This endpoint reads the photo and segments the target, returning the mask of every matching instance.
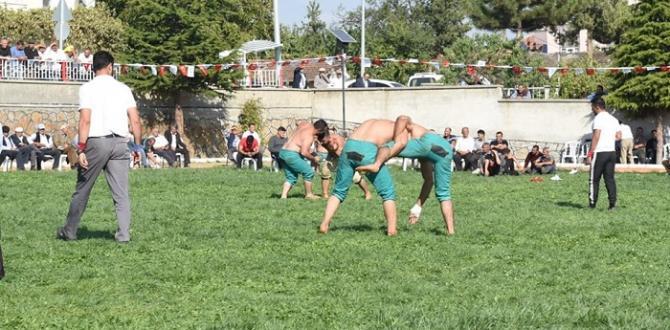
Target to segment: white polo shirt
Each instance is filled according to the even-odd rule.
[[[462,137],[457,140],[455,149],[460,152],[465,151],[470,152],[475,151],[475,142],[474,138],[470,136],[466,138]]]
[[[99,137],[114,134],[122,136],[129,136],[129,132],[128,109],[137,106],[135,100],[129,87],[122,83],[115,80],[112,76],[105,75],[98,76],[80,88],[79,103],[79,109],[91,109],[91,124],[89,133],[89,137]]]
[[[607,112],[603,111],[595,116],[593,123],[593,130],[599,130],[601,131],[599,140],[595,150],[596,153],[601,152],[615,152],[615,145],[616,135],[620,130],[620,125],[617,119]]]
[[[621,124],[620,126],[620,130],[622,134],[622,140],[633,140],[634,137],[631,129],[629,125],[625,124]]]

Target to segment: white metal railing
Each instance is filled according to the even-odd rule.
[[[77,63],[65,61],[31,60],[7,59],[0,59],[0,80],[33,80],[56,81],[89,81],[95,77],[91,64],[85,63]],[[119,65],[114,66],[114,76],[118,78],[119,70]]]
[[[277,70],[273,69],[269,70],[261,69],[256,70],[248,70],[248,82],[247,87],[276,87],[280,86],[280,80],[277,76]]]
[[[528,89],[530,97],[519,97],[513,98],[516,90],[515,88],[503,88],[503,98],[508,99],[529,99],[527,98],[534,99],[548,99],[553,96],[551,94],[551,89],[548,85],[543,87],[529,87]]]

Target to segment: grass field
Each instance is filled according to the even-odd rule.
[[[88,328],[137,329],[298,328],[302,329],[411,328],[557,328],[610,327],[658,329],[670,327],[670,205],[668,198],[670,180],[664,175],[618,175],[621,207],[614,212],[606,211],[605,193],[597,210],[585,209],[587,176],[562,174],[564,182],[530,183],[528,177],[483,178],[461,173],[455,175],[453,191],[456,214],[456,236],[446,238],[436,202],[431,197],[419,225],[409,227],[404,218],[421,186],[419,173],[394,171],[402,218],[399,237],[387,238],[379,200],[365,202],[359,189],[353,189],[334,220],[330,235],[316,235],[326,201],[306,201],[301,198],[302,188],[292,191],[294,199],[278,200],[282,174],[221,169],[140,171],[132,172],[133,241],[125,246],[114,243],[115,215],[105,182],[98,181],[76,242],[54,240],[55,229],[62,224],[74,185],[74,173],[0,173],[2,247],[6,258],[7,277],[0,283],[0,329]]]

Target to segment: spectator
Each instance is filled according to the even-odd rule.
[[[449,127],[447,127],[444,129],[443,138],[451,142],[452,141],[456,140],[456,136],[452,135],[452,129]]]
[[[529,153],[528,153],[524,162],[524,172],[527,173],[532,174],[539,173],[540,169],[536,166],[536,162],[542,155],[542,154],[538,145],[534,145]]]
[[[58,48],[58,44],[54,42],[49,46],[49,48],[45,53],[45,58],[46,60],[55,61],[64,61],[68,58],[67,57],[64,51]]]
[[[58,139],[54,136],[54,141],[61,153],[67,155],[67,162],[73,170],[78,165],[79,159],[77,152],[78,138],[77,134],[73,136],[66,124],[65,124],[60,127],[60,136]]]
[[[516,99],[529,99],[533,98],[528,88],[524,85],[518,85],[515,90],[511,96],[511,98]]]
[[[334,71],[334,74],[331,74],[330,79],[331,84],[330,87],[333,88],[342,88],[343,79],[345,82],[347,77],[343,77],[341,69],[338,69]]]
[[[184,167],[189,167],[190,161],[190,154],[188,149],[182,139],[178,130],[178,125],[174,124],[170,126],[170,130],[166,131],[164,135],[168,142],[171,151],[175,153],[180,153],[184,159]]]
[[[556,170],[555,160],[553,158],[550,153],[550,149],[546,146],[543,150],[542,154],[535,162],[535,166],[541,174],[554,174]]]
[[[53,160],[53,164],[52,169],[57,169],[59,165],[61,152],[54,145],[52,137],[48,134],[46,134],[46,129],[44,124],[38,124],[37,127],[37,132],[30,137],[30,139],[35,150],[36,166],[36,170],[41,170],[41,163],[45,160],[45,156],[50,156]]]
[[[144,145],[144,149],[146,157],[146,162],[145,167],[148,167],[156,169],[156,168],[160,168],[160,163],[157,157],[154,147],[156,139],[154,137],[150,137],[145,140]]]
[[[268,144],[268,148],[270,152],[272,159],[276,161],[279,165],[279,169],[281,170],[283,166],[282,167],[282,162],[279,162],[279,153],[283,147],[283,146],[288,140],[286,136],[286,129],[283,127],[279,127],[276,135],[271,137]]]
[[[6,159],[13,160],[17,159],[18,152],[12,141],[9,136],[10,128],[7,126],[2,126],[2,142],[0,145],[0,165],[2,165]]]
[[[151,137],[153,137],[155,141],[153,147],[153,152],[157,155],[165,159],[170,167],[174,167],[176,164],[176,156],[175,152],[170,149],[170,144],[164,135],[160,135],[158,128],[153,128]]]
[[[317,71],[319,72],[314,81],[314,87],[318,89],[325,89],[329,87],[330,81],[330,80],[326,74],[326,69],[322,67]]]
[[[47,56],[46,50],[46,46],[43,44],[39,44],[37,47],[37,57],[36,59],[42,60],[46,60],[46,54]]]
[[[503,132],[499,131],[496,134],[496,139],[490,143],[492,149],[494,149],[498,154],[500,162],[500,165],[504,174],[516,175],[516,160],[510,149],[508,141],[503,138]]]
[[[500,172],[500,161],[498,153],[493,149],[491,147],[489,143],[484,143],[482,146],[482,156],[483,160],[481,170],[480,168],[480,173],[486,177],[498,175]]]
[[[475,140],[475,151],[481,153],[483,144],[486,143],[486,135],[484,130],[481,129],[477,131],[477,137]],[[445,131],[446,133],[446,128]]]
[[[253,135],[254,139],[256,139],[260,146],[261,141],[260,136],[256,131],[256,124],[254,123],[250,123],[248,127],[248,130],[243,133],[241,137],[241,139],[246,139],[248,135]]]
[[[10,138],[13,144],[17,151],[16,161],[17,163],[17,169],[21,171],[25,170],[25,164],[30,158],[34,158],[33,155],[34,155],[33,149],[28,139],[24,134],[24,129],[21,127],[15,127],[15,133]],[[33,160],[34,165],[34,159]]]
[[[24,49],[25,54],[27,59],[30,60],[38,59],[39,57],[38,49],[35,46],[35,42],[33,41],[29,41],[28,40],[27,45]]]
[[[238,147],[238,152],[236,162],[238,168],[241,168],[242,160],[245,158],[250,158],[255,159],[257,164],[257,168],[260,169],[262,164],[262,156],[260,152],[260,146],[257,140],[253,138],[253,136],[249,135],[241,141]]]
[[[74,47],[72,46],[68,46],[63,50],[65,54],[65,61],[72,63],[76,62],[77,59],[76,59],[75,55],[76,51]]]
[[[91,64],[93,60],[93,57],[91,49],[87,47],[88,48],[85,48],[84,52],[80,53],[77,59],[78,63],[85,64]]]
[[[637,157],[638,163],[642,164],[646,163],[646,141],[644,137],[644,131],[642,127],[638,127],[636,130],[636,133],[634,137],[633,154],[634,157]]]
[[[657,129],[656,131],[655,129],[651,131],[651,135],[646,144],[646,156],[649,161],[650,164],[656,164],[657,157],[656,159],[658,143],[657,136],[656,137]]]
[[[238,146],[240,142],[239,128],[237,126],[233,126],[231,129],[230,133],[227,134],[226,137],[228,153],[228,159],[236,162],[236,154],[238,150]]]
[[[9,40],[6,38],[0,38],[0,59],[7,59],[11,58],[11,48],[9,45]]]
[[[462,137],[457,140],[455,149],[454,158],[456,170],[464,170],[469,171],[473,170],[477,163],[477,157],[475,153],[474,155],[475,142],[473,138],[469,136],[469,127],[462,127]]]
[[[606,95],[607,95],[607,93],[602,85],[597,85],[596,90],[595,92],[587,96],[587,99],[590,101],[598,97],[600,97]]]
[[[634,138],[630,126],[619,121],[621,132],[621,136],[617,138],[619,138],[621,142],[621,150],[620,163],[625,164],[632,163],[632,159],[634,143]]]
[[[19,40],[15,44],[10,50],[11,56],[13,58],[22,61],[27,60],[27,57],[24,49],[24,45],[23,41]]]
[[[359,76],[353,86],[353,87],[358,88],[372,88],[377,87],[375,83],[370,81],[370,75],[369,73],[365,73],[363,77]]]
[[[664,159],[662,163],[665,168],[666,171],[669,176],[670,174],[670,159],[666,159],[665,161]]]
[[[299,89],[306,89],[307,87],[307,79],[303,71],[303,66],[301,63],[301,65],[297,67],[294,71],[294,75],[293,79],[292,88]]]

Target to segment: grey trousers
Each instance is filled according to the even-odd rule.
[[[130,155],[126,138],[89,138],[85,152],[89,165],[87,170],[78,168],[78,178],[75,191],[72,198],[64,229],[68,238],[75,239],[80,222],[87,205],[91,191],[100,173],[104,170],[107,183],[111,191],[116,210],[118,226],[115,237],[117,241],[126,242],[130,240],[130,230],[131,217],[129,193],[129,181],[128,176]]]

